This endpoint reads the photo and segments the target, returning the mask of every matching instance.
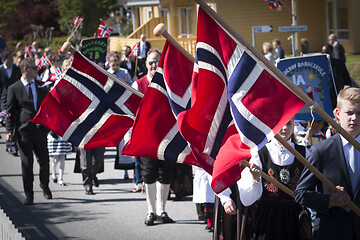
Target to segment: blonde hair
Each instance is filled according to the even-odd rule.
[[[343,105],[343,101],[347,100],[354,103],[360,103],[360,88],[351,87],[346,85],[339,93],[337,97],[337,108],[339,108],[340,110],[342,103]]]
[[[263,48],[267,49],[269,52],[272,52],[273,48],[271,43],[269,42],[264,42],[263,44]]]

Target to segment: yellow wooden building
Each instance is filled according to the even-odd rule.
[[[286,53],[290,54],[292,49],[291,32],[279,32],[279,26],[290,26],[293,21],[292,8],[295,16],[295,25],[306,25],[308,30],[296,33],[296,46],[297,52],[303,51],[300,43],[308,41],[308,52],[320,52],[322,45],[326,43],[329,33],[335,33],[345,48],[347,53],[360,53],[360,18],[358,14],[360,10],[360,0],[282,0],[283,7],[271,10],[268,5],[261,0],[207,0],[206,2],[236,30],[251,43],[255,35],[255,47],[261,51],[263,42],[270,42],[275,38],[279,38]],[[198,5],[192,0],[128,0],[126,4],[131,13],[134,29],[133,33],[126,38],[110,37],[110,50],[120,50],[123,44],[132,46],[138,41],[140,34],[145,33],[152,46],[162,49],[165,40],[155,37],[152,32],[155,26],[161,22],[167,24],[167,31],[194,56],[195,49]],[[269,32],[257,33],[253,34],[253,26],[264,26],[271,25],[273,30]]]

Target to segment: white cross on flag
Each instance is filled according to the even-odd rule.
[[[98,28],[97,35],[99,37],[106,37],[110,36],[113,31],[113,28],[109,27],[110,26],[105,25],[103,21],[102,20]]]

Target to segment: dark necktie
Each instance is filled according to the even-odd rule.
[[[28,94],[31,101],[33,101],[33,94],[31,86],[31,82],[27,84],[28,88]]]

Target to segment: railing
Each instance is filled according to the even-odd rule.
[[[122,52],[122,50],[123,46],[128,45],[132,47],[140,40],[138,39],[131,39],[123,37],[111,37],[109,43],[110,41],[110,48],[109,46],[110,51],[117,51]],[[192,56],[195,56],[196,44],[196,37],[186,37],[182,38],[175,38],[183,48],[189,52]],[[151,44],[151,46],[156,48],[162,51],[164,45],[166,40],[165,41],[165,38],[154,37],[156,38],[147,39]]]
[[[155,38],[154,33],[153,35],[153,30],[159,23],[163,23],[166,22],[166,17],[160,17],[158,18],[151,18],[141,26],[139,27],[133,32],[128,36],[128,38],[132,38],[139,39],[141,34],[145,34],[147,37],[148,38]]]
[[[0,208],[0,239],[3,240],[25,240],[19,232],[15,227],[11,221],[7,216],[3,210],[3,209]]]

